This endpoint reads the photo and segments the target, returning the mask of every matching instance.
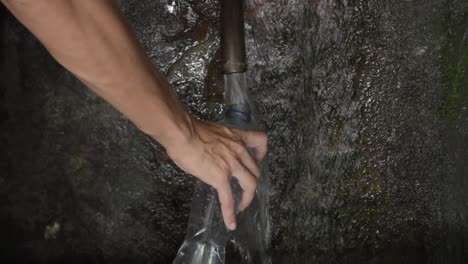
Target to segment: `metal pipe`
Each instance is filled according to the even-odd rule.
[[[221,45],[223,57],[223,70],[225,74],[234,73],[245,72],[247,68],[246,65],[245,40],[244,33],[244,15],[243,0],[221,0],[221,27],[222,25],[221,34]]]

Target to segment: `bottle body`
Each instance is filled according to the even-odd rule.
[[[207,184],[197,180],[195,187],[190,216],[185,240],[178,253],[173,263],[176,264],[197,264],[208,263],[219,264],[224,263],[226,245],[231,236],[230,232],[225,226],[223,220],[219,201],[216,190]],[[225,112],[225,118],[218,123],[228,127],[234,127],[244,129],[251,129],[254,127],[253,120],[248,109],[243,105],[230,106]],[[234,176],[231,181],[231,186],[234,195],[236,212],[238,212],[238,206],[242,193],[242,191]]]
[[[267,252],[269,240],[268,199],[269,181],[267,175],[263,175],[257,185],[256,195],[249,207],[240,213],[238,207],[242,194],[242,190],[235,177],[231,177],[231,185],[235,201],[237,229],[231,232],[224,225],[219,201],[216,190],[210,186],[200,181],[196,183],[186,237],[173,263],[178,264],[203,264],[207,263],[220,264],[225,264],[225,253],[227,242],[231,240],[242,256],[242,263],[267,264],[271,262]],[[258,130],[259,126],[252,112],[253,107],[248,98],[245,73],[225,74],[225,100],[227,105],[223,119],[218,123],[225,126],[247,130]],[[254,150],[249,148],[249,153],[253,156]]]
[[[173,263],[176,264],[199,264],[204,263],[223,264],[225,256],[225,249],[229,236],[228,231],[225,227],[220,210],[220,206],[216,191],[214,188],[200,181],[197,181],[192,202],[191,213],[189,220],[186,237]]]

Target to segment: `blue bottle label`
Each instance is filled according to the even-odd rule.
[[[245,122],[249,123],[251,120],[251,115],[249,111],[244,111],[239,109],[233,108],[229,108],[224,113],[227,118],[234,118],[239,119]]]

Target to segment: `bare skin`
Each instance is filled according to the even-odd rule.
[[[127,24],[112,0],[0,0],[43,44],[54,58],[92,90],[129,118],[141,130],[162,144],[171,158],[181,169],[214,187],[218,193],[226,226],[233,231],[236,227],[233,195],[229,182],[231,175],[237,178],[243,190],[240,210],[245,209],[253,199],[260,170],[257,164],[263,159],[267,151],[267,137],[264,133],[229,128],[195,119],[187,112],[164,77],[152,64],[130,28]],[[256,156],[251,158],[246,148],[256,148]]]

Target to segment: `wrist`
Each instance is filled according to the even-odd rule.
[[[149,133],[156,140],[165,148],[167,152],[173,152],[181,146],[188,144],[192,141],[196,134],[195,127],[195,123],[196,121],[189,113],[185,112],[179,116],[179,118],[171,120],[170,124],[162,125],[162,132],[157,135]]]

